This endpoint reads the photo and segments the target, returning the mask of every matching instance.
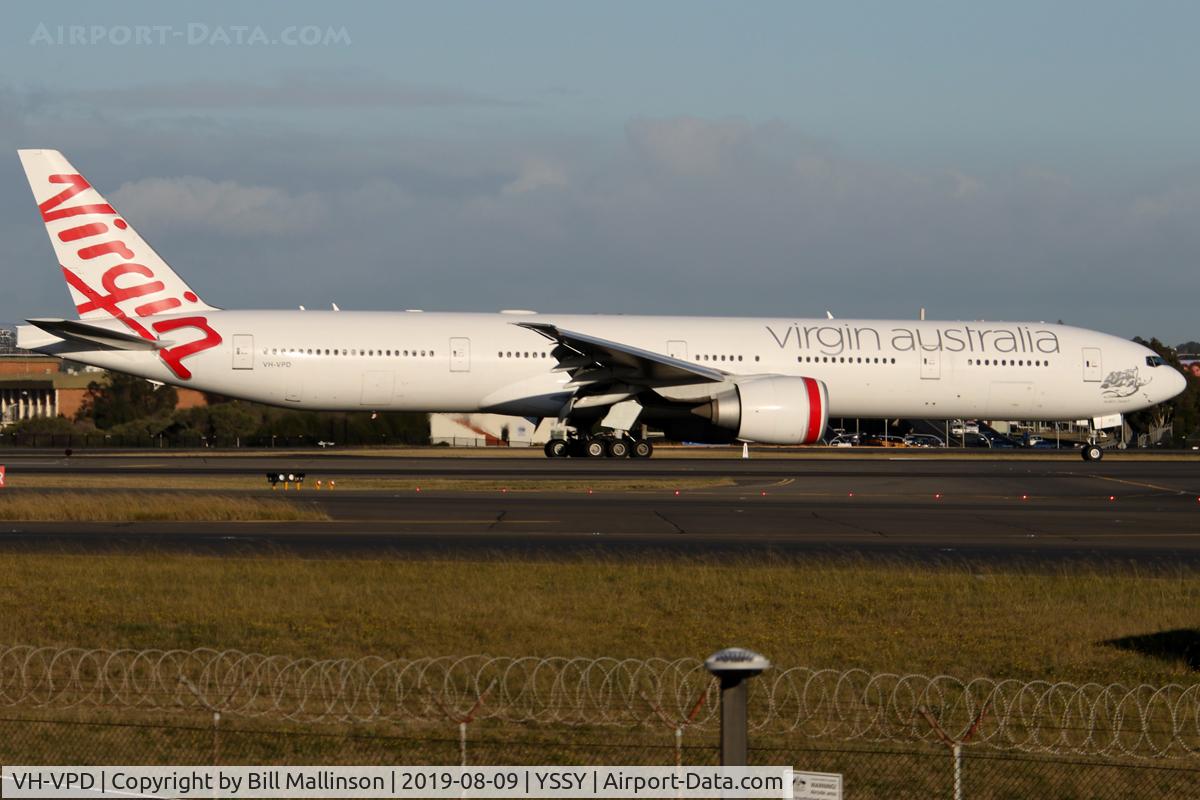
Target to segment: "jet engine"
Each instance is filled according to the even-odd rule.
[[[717,427],[735,432],[738,439],[769,444],[812,444],[820,439],[828,419],[828,394],[826,385],[821,381],[808,377],[764,376],[738,381],[733,388],[692,409],[692,413],[708,420]]]

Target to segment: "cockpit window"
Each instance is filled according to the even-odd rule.
[[[1166,361],[1161,357],[1156,355],[1154,356],[1147,356],[1145,359],[1147,366],[1152,367],[1158,367],[1166,364]]]

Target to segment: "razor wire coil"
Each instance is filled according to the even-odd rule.
[[[299,722],[390,723],[493,721],[499,723],[580,726],[665,726],[710,730],[719,724],[719,691],[699,659],[466,656],[462,657],[314,659],[210,649],[160,650],[57,649],[0,645],[0,707],[61,709],[97,707],[149,711],[213,711],[228,715]],[[974,727],[968,744],[1000,750],[1117,757],[1200,758],[1200,684],[1163,686],[1006,680],[793,667],[773,669],[750,682],[751,730],[763,734],[799,735],[822,740],[888,742],[944,742],[930,720],[949,738],[958,740]]]

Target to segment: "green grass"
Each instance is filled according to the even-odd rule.
[[[1200,601],[1200,572],[1184,568],[1147,574],[1104,568],[975,571],[963,566],[932,567],[852,561],[700,561],[680,559],[536,561],[514,560],[311,560],[295,558],[218,558],[176,555],[0,554],[0,616],[4,643],[138,648],[217,647],[314,657],[375,655],[408,657],[454,654],[701,657],[724,645],[755,647],[781,665],[1082,681],[1194,681],[1183,658],[1159,658],[1105,645],[1107,639],[1196,627],[1195,609]]]
[[[139,493],[130,491],[96,492],[82,497],[32,491],[6,490],[0,497],[0,521],[66,521],[99,522],[164,521],[196,522],[219,521],[316,521],[329,519],[326,514],[309,504],[289,502],[281,499],[242,497],[215,494],[155,493]]]

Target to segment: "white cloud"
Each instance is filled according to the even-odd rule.
[[[540,189],[565,187],[568,182],[565,169],[561,164],[542,158],[532,158],[525,161],[520,170],[518,176],[503,187],[503,193],[513,195],[522,194]]]
[[[738,149],[743,147],[754,131],[746,121],[732,119],[714,121],[686,116],[663,119],[637,119],[627,125],[627,137],[635,152],[651,164],[682,175],[706,175],[716,173]]]
[[[202,177],[185,176],[173,178],[149,178],[122,185],[110,198],[114,205],[135,224],[187,230],[206,230],[235,235],[274,235],[307,229],[316,224],[323,214],[323,203],[315,193],[291,194],[275,187],[242,185],[233,181],[213,181]]]

